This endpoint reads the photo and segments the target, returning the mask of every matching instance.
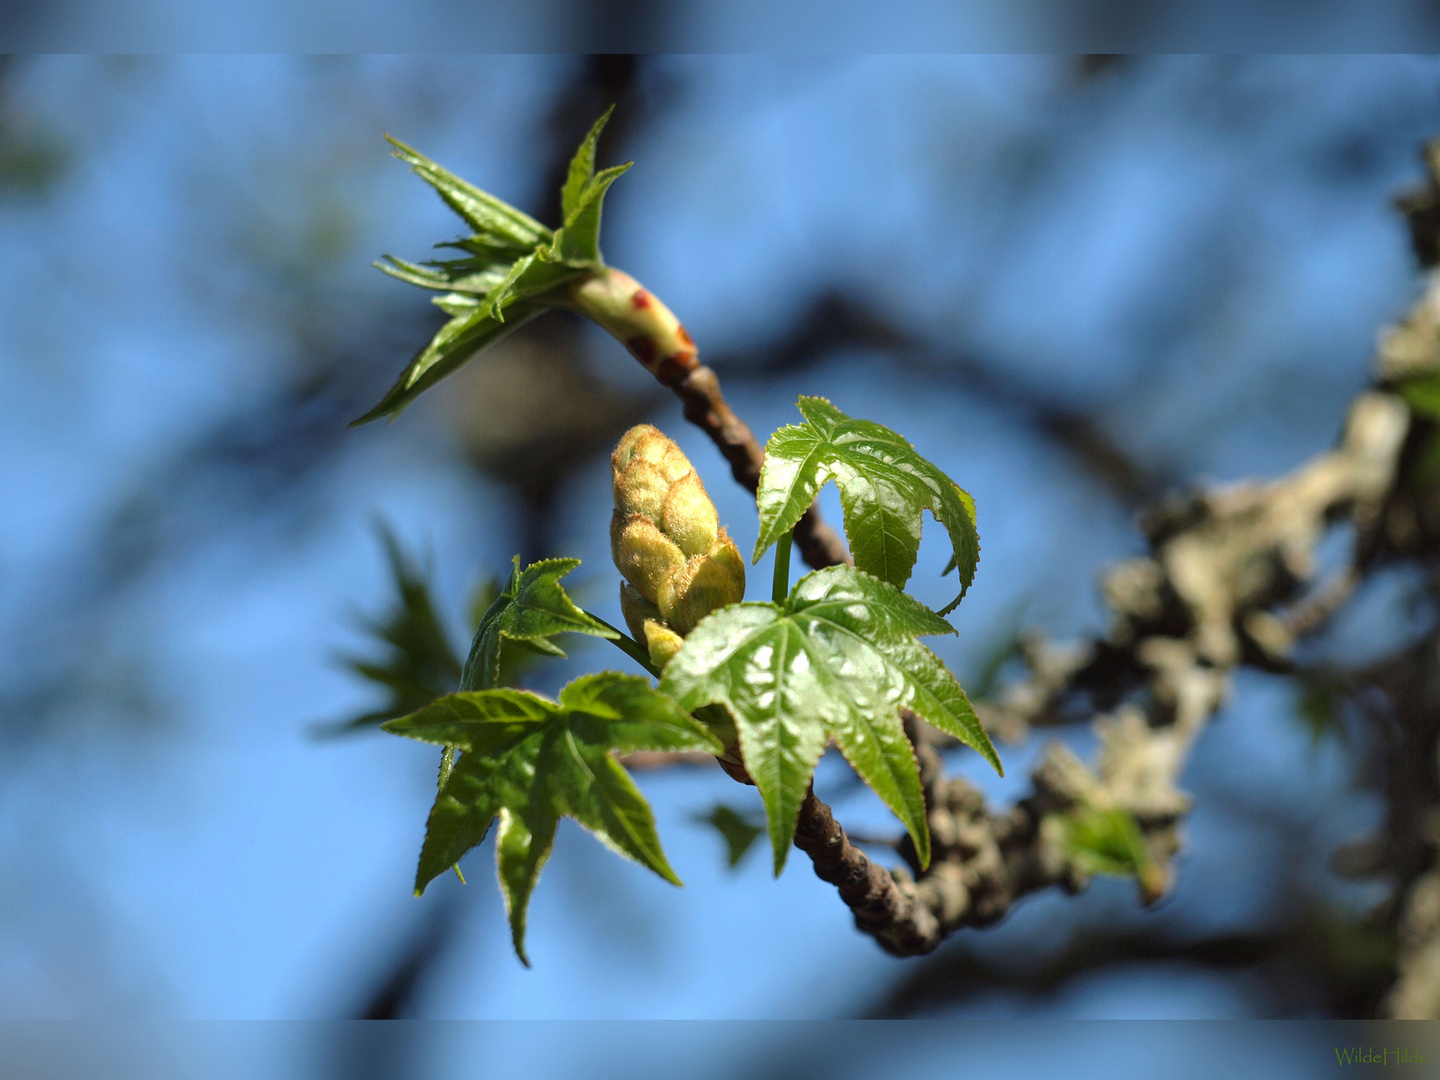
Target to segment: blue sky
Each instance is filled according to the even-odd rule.
[[[456,230],[444,207],[385,150],[387,130],[505,199],[532,199],[544,160],[543,116],[570,63],[565,57],[297,59],[27,59],[6,76],[7,129],[62,145],[66,165],[42,191],[7,190],[0,205],[0,440],[0,684],[8,700],[0,797],[0,1012],[15,1016],[327,1017],[341,1015],[453,881],[415,901],[409,887],[436,766],[428,749],[380,734],[316,742],[308,725],[366,707],[368,690],[333,664],[334,653],[364,647],[347,618],[384,607],[387,575],[371,523],[379,514],[430,561],[457,638],[468,589],[509,562],[521,507],[507,490],[466,466],[442,385],[396,423],[335,435],[322,455],[278,444],[262,484],[240,448],[229,471],[185,472],[212,433],[304,379],[322,353],[391,342],[395,372],[426,332],[416,300],[367,265],[383,251],[412,258]],[[1412,58],[1151,59],[1089,84],[1062,58],[687,58],[656,63],[651,117],[626,152],[637,162],[607,202],[604,251],[680,313],[706,354],[735,358],[730,401],[760,435],[794,419],[794,396],[811,392],[898,429],[975,495],[984,555],[954,639],[934,646],[964,677],[1017,617],[1068,634],[1099,627],[1096,571],[1140,546],[1127,505],[957,372],[972,363],[1041,400],[1085,412],[1157,477],[1229,479],[1290,469],[1332,439],[1381,325],[1400,316],[1419,288],[1392,195],[1419,178],[1417,147],[1436,127],[1440,63]],[[643,776],[682,891],[612,857],[578,828],[564,827],[532,905],[528,972],[509,953],[487,845],[468,859],[460,927],[422,1001],[426,1015],[462,1017],[833,1017],[864,1010],[896,972],[798,856],[775,882],[760,855],[727,872],[718,838],[689,819],[719,799],[741,807],[756,800],[715,771]],[[1146,917],[1123,882],[1101,882],[1083,899],[1030,901],[977,946],[1022,954],[1062,937],[1073,921],[1165,919],[1192,930],[1270,920],[1275,852],[1244,798],[1282,809],[1312,829],[1314,887],[1343,905],[1363,902],[1324,877],[1324,845],[1363,830],[1379,813],[1334,741],[1311,745],[1284,681],[1249,674],[1197,749],[1186,784],[1201,796],[1176,898]],[[925,342],[927,372],[898,371],[885,355],[841,351],[804,373],[746,380],[743,358],[827,286],[866,297]],[[1181,970],[1108,972],[1043,1005],[999,995],[976,1006],[982,1015],[1247,1016],[1250,1001],[1237,981]],[[607,552],[608,476],[595,459],[562,487],[558,529],[585,601],[618,622]],[[651,417],[692,455],[742,551],[756,532],[753,504],[669,400]],[[1019,795],[1034,747],[1002,747],[1010,779],[996,782],[972,755],[953,765],[999,798]],[[587,344],[597,375],[621,390],[645,385],[623,350],[597,337]],[[586,642],[535,678],[539,690],[621,657]],[[135,519],[159,537],[145,563],[125,570],[115,523]],[[927,533],[915,591],[942,602],[943,543]],[[836,804],[846,820],[886,828],[879,805],[857,795]],[[363,366],[357,397],[379,395],[388,375]],[[1394,622],[1381,602],[1352,635]],[[826,760],[821,785],[844,786],[844,763]]]

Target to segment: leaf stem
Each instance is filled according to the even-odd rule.
[[[789,592],[789,570],[793,531],[786,531],[776,541],[772,600],[778,605],[783,604]]]
[[[658,679],[662,674],[651,662],[647,650],[634,639],[598,616],[586,609],[585,614],[599,624],[614,633],[616,637],[609,640],[639,664],[649,673]]]

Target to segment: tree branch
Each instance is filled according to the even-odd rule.
[[[932,842],[932,862],[923,873],[902,841],[912,867],[885,871],[858,849],[812,789],[800,809],[795,841],[854,913],[857,926],[897,956],[927,953],[956,928],[993,924],[1024,896],[1054,884],[1078,892],[1090,878],[1067,850],[1062,815],[1079,806],[1125,809],[1141,828],[1151,864],[1140,880],[1142,899],[1153,903],[1169,888],[1189,797],[1176,786],[1194,740],[1225,699],[1231,671],[1242,664],[1289,671],[1295,640],[1316,631],[1338,610],[1365,569],[1382,555],[1433,551],[1440,528],[1440,505],[1415,505],[1395,485],[1412,418],[1392,386],[1402,373],[1440,369],[1440,296],[1432,294],[1382,349],[1380,381],[1353,400],[1338,444],[1278,481],[1240,483],[1166,498],[1141,516],[1150,551],[1112,567],[1102,586],[1113,624],[1104,636],[1061,650],[1032,637],[1025,646],[1031,677],[977,708],[989,729],[1015,739],[1079,701],[1093,715],[1102,750],[1092,768],[1059,743],[1050,745],[1032,777],[1034,792],[1005,812],[989,813],[981,794],[962,779],[947,779],[934,745],[943,740],[911,718],[907,725],[920,762]],[[686,418],[710,435],[745,488],[756,491],[764,453],[749,429],[726,405],[714,373],[700,365],[690,337],[661,305],[669,320],[651,340],[617,332],[635,356],[683,401]],[[1440,971],[1440,874],[1433,889],[1414,894],[1410,956],[1427,971]],[[1318,541],[1340,520],[1355,525],[1356,541],[1351,571],[1306,596]],[[807,563],[816,568],[850,560],[842,542],[811,507],[795,536]],[[720,760],[732,778],[750,782],[739,761]],[[633,308],[649,297],[634,285]],[[1431,995],[1440,1010],[1439,975]],[[1394,356],[1411,364],[1401,373]]]

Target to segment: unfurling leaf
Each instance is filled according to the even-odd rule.
[[[793,528],[825,483],[833,479],[840,490],[845,530],[856,566],[901,589],[909,578],[917,558],[922,528],[922,510],[928,510],[947,529],[960,575],[961,594],[939,614],[944,615],[956,606],[973,580],[980,551],[972,498],[895,432],[871,421],[852,419],[823,398],[801,396],[796,404],[808,423],[780,428],[768,440],[757,495],[761,526],[753,562],[781,536]]]
[[[525,691],[497,689],[449,694],[416,714],[384,724],[386,731],[462,751],[432,808],[416,876],[416,894],[484,839],[497,815],[501,821],[496,841],[497,866],[518,957],[529,966],[523,947],[528,901],[550,852],[559,818],[571,816],[611,849],[638,862],[674,884],[680,884],[662,851],[649,805],[612,754],[645,750],[721,752],[721,745],[705,728],[642,678],[605,672],[576,679],[561,691],[557,703]]]
[[[461,690],[485,690],[496,686],[500,671],[502,643],[508,640],[549,655],[564,657],[566,653],[549,639],[563,632],[574,632],[612,639],[620,635],[587,614],[572,602],[558,580],[579,566],[581,560],[561,558],[542,560],[521,570],[519,556],[514,556],[512,576],[505,588],[481,617],[461,678]]]
[[[595,171],[596,146],[600,135],[613,112],[613,104],[594,124],[571,161],[562,193],[563,228],[557,231],[557,243],[552,246],[552,252],[568,263],[588,263],[600,268],[603,264],[598,246],[603,198],[610,185],[631,167],[631,163],[606,169],[597,175]]]
[[[380,402],[369,412],[352,422],[356,426],[387,416],[396,416],[425,390],[466,363],[482,350],[513,331],[542,310],[539,306],[514,304],[506,321],[500,321],[483,304],[446,322],[427,345],[418,352]]]
[[[445,294],[434,300],[451,318],[417,354],[379,404],[353,424],[398,414],[419,394],[543,310],[565,305],[567,288],[604,266],[598,246],[603,198],[610,185],[629,165],[594,172],[595,145],[610,111],[598,120],[576,154],[562,192],[563,227],[553,232],[524,213],[464,181],[410,147],[388,136],[397,157],[406,162],[476,231],[473,235],[442,245],[465,252],[468,257],[417,264],[389,256],[373,265],[392,277]]]
[[[929,837],[917,763],[899,714],[905,708],[978,750],[1000,772],[1000,761],[962,689],[937,657],[915,636],[955,632],[944,620],[891,585],[855,568],[836,566],[810,574],[797,583],[783,605],[744,603],[715,612],[698,624],[666,668],[660,687],[689,711],[708,704],[723,704],[734,718],[743,762],[765,802],[777,876],[783,866],[795,829],[798,812],[818,760],[832,737],[857,773],[899,817],[911,835],[922,865],[929,864]]]

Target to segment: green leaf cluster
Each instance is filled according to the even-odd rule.
[[[795,525],[827,481],[834,480],[840,491],[846,535],[857,567],[901,589],[909,579],[917,558],[922,528],[922,510],[928,510],[947,530],[953,547],[953,563],[960,571],[961,593],[940,614],[951,612],[971,585],[980,554],[973,499],[894,431],[874,422],[850,418],[823,398],[801,396],[796,403],[807,423],[782,427],[768,441],[757,496],[761,524],[753,561]]]
[[[575,606],[558,580],[579,566],[581,560],[570,558],[549,559],[534,563],[522,570],[518,554],[513,560],[512,574],[506,586],[481,616],[460,681],[461,690],[485,690],[499,685],[503,645],[508,642],[531,651],[562,658],[567,654],[550,639],[563,632],[581,633],[614,640],[620,636],[617,631]]]
[[[496,689],[449,694],[414,715],[385,723],[386,731],[461,751],[440,790],[430,815],[416,877],[416,895],[485,838],[497,816],[500,822],[496,840],[497,868],[517,954],[528,967],[524,946],[528,901],[549,856],[560,817],[572,817],[612,850],[638,862],[674,884],[680,884],[660,845],[649,805],[612,754],[644,750],[721,752],[720,744],[708,730],[641,677],[605,672],[579,678],[565,687],[555,702],[525,691]]]
[[[387,136],[396,157],[408,163],[474,231],[470,235],[436,246],[460,252],[457,258],[413,263],[388,255],[374,265],[392,277],[441,294],[432,301],[451,317],[426,346],[419,351],[378,405],[353,423],[362,424],[383,416],[397,416],[416,396],[541,311],[562,303],[564,288],[604,266],[599,247],[603,199],[610,186],[630,165],[595,171],[596,144],[612,110],[608,110],[596,122],[574,156],[562,192],[563,224],[553,231],[517,209],[465,181],[402,142]]]
[[[579,560],[549,559],[513,572],[483,612],[465,665],[433,644],[405,644],[439,632],[427,595],[404,577],[405,615],[391,634],[405,664],[373,670],[395,693],[385,730],[446,747],[417,875],[417,892],[483,840],[498,818],[497,863],[517,952],[523,961],[526,909],[561,817],[572,816],[609,847],[679,884],[659,845],[650,809],[614,755],[638,750],[738,752],[764,803],[776,874],[784,864],[817,762],[832,740],[861,777],[905,824],[922,867],[930,862],[930,841],[918,764],[903,724],[910,712],[977,750],[999,772],[1002,764],[958,682],[919,637],[955,632],[943,616],[955,608],[973,581],[980,551],[972,498],[895,431],[849,416],[822,397],[799,398],[804,424],[780,428],[768,442],[757,494],[760,528],[753,559],[778,542],[774,602],[728,604],[701,618],[665,666],[658,689],[641,678],[609,672],[577,679],[555,701],[499,685],[515,653],[565,656],[553,639],[564,631],[608,638],[653,674],[657,671],[645,648],[575,605],[559,583]],[[598,243],[605,193],[629,165],[596,171],[596,150],[609,110],[592,128],[572,159],[561,193],[563,223],[553,231],[392,138],[396,156],[407,162],[473,230],[447,245],[458,257],[416,264],[389,256],[376,266],[392,276],[429,290],[450,319],[414,358],[378,406],[355,423],[398,414],[417,395],[524,321],[548,307],[578,305],[575,288],[605,270]],[[816,571],[788,590],[789,535],[824,484],[838,486],[854,564]],[[938,613],[901,592],[916,564],[926,510],[948,533],[961,593]],[[1076,855],[1098,866],[1123,866],[1141,857],[1121,819],[1078,815],[1064,825]],[[735,865],[762,830],[723,805],[703,819],[723,835]],[[460,692],[436,697],[437,680],[412,672],[425,649],[440,656],[449,684],[459,675]],[[598,301],[590,316],[624,339],[626,323]],[[643,309],[643,290],[620,298]]]
[[[923,867],[929,860],[929,836],[917,762],[899,713],[905,708],[978,750],[999,772],[1003,769],[965,694],[938,657],[918,642],[917,636],[955,632],[947,622],[887,582],[856,568],[837,566],[813,573],[799,581],[782,604],[739,603],[710,615],[695,628],[665,670],[660,687],[688,711],[709,704],[723,704],[735,719],[742,759],[765,804],[777,875],[782,869],[793,838],[798,812],[821,754],[832,737],[854,769],[907,826]]]

